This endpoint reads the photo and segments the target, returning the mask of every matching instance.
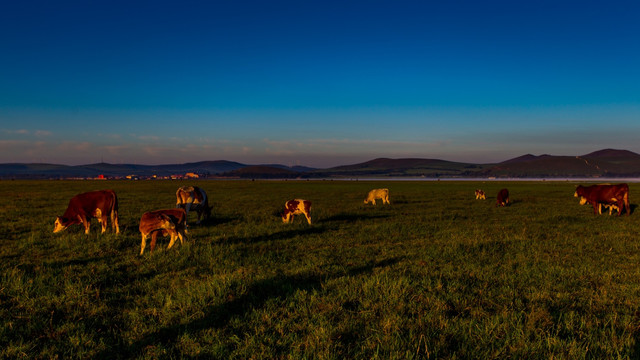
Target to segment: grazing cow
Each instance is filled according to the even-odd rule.
[[[140,255],[142,255],[146,245],[146,240],[150,234],[151,236],[150,250],[153,251],[155,247],[158,234],[165,236],[171,235],[170,243],[166,249],[170,249],[174,244],[177,237],[182,245],[186,236],[185,232],[186,228],[186,213],[184,209],[163,209],[144,213],[141,218],[139,228],[142,238]]]
[[[595,214],[601,213],[601,204],[615,204],[618,209],[618,217],[626,208],[627,215],[630,215],[629,192],[629,187],[626,183],[624,183],[613,185],[606,184],[586,186],[578,185],[574,194],[574,197],[579,197],[581,206],[587,203],[592,205]]]
[[[208,219],[211,215],[212,207],[209,206],[206,192],[201,188],[194,186],[187,187],[180,187],[176,192],[176,196],[177,200],[176,204],[176,208],[181,208],[185,210],[187,218],[190,210],[194,209],[197,213],[197,220],[196,224],[200,224],[201,218]]]
[[[102,233],[106,232],[107,220],[110,216],[111,221],[111,225],[116,234],[119,234],[118,215],[118,202],[116,194],[113,190],[100,190],[90,192],[82,193],[75,196],[70,200],[67,208],[63,215],[56,218],[53,232],[56,233],[64,230],[71,225],[76,224],[83,224],[85,229],[85,234],[89,234],[90,230],[90,222],[91,218],[97,218],[102,228]]]
[[[369,192],[367,197],[364,201],[364,205],[370,202],[374,205],[376,205],[376,199],[381,199],[383,202],[383,204],[390,204],[389,199],[389,193],[388,189],[384,188],[385,189],[374,189]]]
[[[502,189],[498,192],[497,197],[496,207],[497,206],[501,206],[503,207],[508,205],[509,203],[509,193],[507,189]]]
[[[295,215],[303,214],[306,218],[309,225],[311,225],[310,208],[311,210],[311,202],[307,200],[297,199],[293,199],[295,200],[290,200],[285,203],[285,210],[282,216],[283,223],[288,223],[293,221],[294,214]]]
[[[480,199],[485,200],[486,198],[485,192],[483,190],[477,189],[476,188],[475,193],[476,200]]]

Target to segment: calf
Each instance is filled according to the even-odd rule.
[[[176,208],[181,208],[186,211],[186,215],[188,218],[189,211],[193,209],[197,212],[197,220],[196,224],[200,224],[201,218],[208,219],[211,215],[212,207],[209,206],[206,192],[202,189],[196,186],[191,186],[187,187],[180,187],[176,192]]]
[[[630,215],[629,193],[629,186],[625,183],[615,185],[603,184],[588,186],[586,187],[581,185],[577,186],[573,197],[579,197],[581,206],[587,203],[592,205],[595,214],[601,213],[601,204],[615,204],[618,209],[618,217],[626,209],[627,215]]]
[[[187,237],[185,233],[186,227],[186,212],[182,209],[163,209],[144,213],[141,218],[139,229],[142,236],[140,256],[142,255],[146,245],[146,238],[151,235],[150,251],[153,251],[156,245],[157,236],[159,233],[164,236],[170,235],[171,239],[167,249],[169,249],[174,245],[176,238],[179,238],[181,244],[183,244],[183,239]]]
[[[485,200],[486,198],[485,192],[483,190],[477,189],[476,188],[475,193],[476,200],[480,199]]]
[[[383,202],[383,204],[390,204],[389,199],[389,193],[388,189],[384,188],[385,189],[374,189],[369,192],[367,197],[364,201],[364,205],[370,202],[374,205],[376,205],[376,199],[381,199]]]
[[[509,193],[507,189],[506,188],[500,190],[497,195],[497,199],[496,206],[501,206],[503,207],[508,205],[509,203]]]
[[[307,200],[299,199],[293,199],[295,200],[290,200],[285,203],[285,210],[282,216],[283,223],[287,223],[292,222],[295,215],[303,214],[306,218],[309,225],[311,225],[310,208],[311,210],[311,202]]]
[[[119,234],[118,215],[118,200],[114,190],[100,190],[90,192],[82,193],[72,197],[64,214],[56,218],[53,232],[56,233],[64,230],[71,225],[76,224],[83,224],[85,229],[85,234],[89,234],[90,230],[90,222],[91,218],[97,218],[102,228],[102,233],[106,232],[107,220],[110,216],[111,221],[111,225],[116,234]]]

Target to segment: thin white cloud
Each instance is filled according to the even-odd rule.
[[[48,137],[52,135],[53,134],[51,131],[45,130],[36,130],[34,133],[35,136],[38,137]]]

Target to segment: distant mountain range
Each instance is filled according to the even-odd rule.
[[[584,155],[576,156],[533,155],[529,154],[493,164],[478,164],[419,158],[399,159],[380,158],[357,164],[320,169],[298,166],[290,167],[278,164],[250,165],[225,160],[199,162],[180,164],[158,165],[115,164],[101,163],[87,165],[71,166],[51,164],[36,164],[16,163],[0,164],[0,178],[93,178],[102,176],[109,178],[120,178],[131,177],[140,178],[181,176],[188,173],[196,174],[201,178],[323,178],[348,177],[415,177],[438,178],[542,178],[603,177],[621,178],[640,177],[640,154],[625,150],[605,149]]]

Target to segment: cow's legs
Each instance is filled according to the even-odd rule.
[[[146,245],[146,236],[144,235],[142,235],[141,248],[140,255],[142,255]]]
[[[87,236],[90,232],[90,219],[87,219],[86,217],[79,215],[78,216],[78,217],[81,223],[84,225],[85,229],[85,234],[87,234]]]
[[[188,218],[189,212],[191,208],[192,203],[188,202],[185,205],[185,214],[186,212],[185,219],[185,226],[188,222]]]
[[[100,217],[100,221],[102,228],[102,229],[101,233],[105,233],[106,231],[107,226],[107,222],[108,218],[106,214],[102,214],[101,219]]]
[[[309,225],[311,225],[311,219],[309,215],[305,214],[305,216],[307,220]]]
[[[112,230],[116,231],[115,232],[115,234],[119,234],[119,230],[118,217],[117,211],[113,210],[111,213],[110,218],[111,216],[111,222]]]
[[[168,249],[170,249],[174,244],[177,237],[175,232],[171,232],[171,239],[169,244],[167,248]]]
[[[151,235],[150,250],[152,253],[155,248],[156,246],[156,244],[158,233],[161,231],[153,231]]]

